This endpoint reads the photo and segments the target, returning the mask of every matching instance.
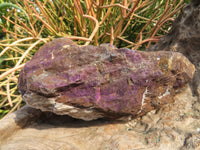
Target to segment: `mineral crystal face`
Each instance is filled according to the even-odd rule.
[[[118,118],[131,115],[133,117],[138,117],[154,109],[160,108],[163,105],[174,101],[172,96],[188,83],[193,76],[195,69],[193,64],[185,57],[181,53],[175,52],[160,51],[154,52],[144,52],[127,49],[118,49],[112,46],[107,45],[93,46],[78,46],[70,40],[65,38],[60,38],[46,44],[41,48],[25,66],[22,70],[20,74],[18,86],[20,92],[25,102],[32,107],[40,109],[43,111],[50,111],[60,115],[66,114],[78,119],[91,120],[104,117],[111,118]]]

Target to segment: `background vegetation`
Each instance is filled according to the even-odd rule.
[[[153,43],[157,42],[162,36],[168,32],[175,17],[177,16],[181,9],[190,0],[19,0],[0,0],[0,82],[0,118],[13,111],[20,108],[22,104],[22,99],[17,90],[17,83],[20,70],[24,65],[44,43],[48,42],[56,38],[63,37],[67,37],[75,41],[81,45],[87,45],[89,44],[98,45],[102,43],[110,43],[119,47],[124,47],[141,50],[145,50],[147,48]]]

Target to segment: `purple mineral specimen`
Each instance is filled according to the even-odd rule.
[[[188,83],[193,76],[195,69],[194,65],[185,57],[181,54],[177,52],[157,51],[159,52],[144,52],[127,49],[118,49],[114,47],[106,45],[94,46],[79,46],[70,40],[65,38],[60,38],[48,43],[43,46],[25,66],[20,73],[18,88],[23,97],[23,100],[32,107],[40,109],[44,111],[51,111],[57,114],[63,115],[66,114],[75,118],[79,118],[85,120],[91,120],[104,117],[111,118],[118,118],[126,116],[138,117],[152,110],[159,108],[165,104],[173,102],[173,95]]]

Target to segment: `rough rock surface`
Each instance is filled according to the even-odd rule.
[[[126,116],[137,117],[142,115],[152,110],[157,109],[164,105],[173,101],[173,96],[190,81],[195,70],[194,65],[185,57],[181,53],[161,51],[155,52],[145,52],[135,51],[128,49],[120,49],[110,46],[78,46],[70,40],[65,38],[60,38],[44,45],[25,66],[20,73],[18,88],[23,97],[23,100],[32,107],[40,109],[44,111],[49,111],[63,115],[67,114],[75,118],[79,118],[85,120],[91,120],[104,117],[113,118],[118,118]]]
[[[167,105],[159,110],[150,112],[143,116],[129,122],[122,122],[110,120],[105,120],[101,119],[88,122],[71,118],[67,116],[57,115],[45,112],[29,107],[25,107],[1,120],[0,121],[0,150],[56,150],[60,149],[65,150],[200,150],[200,105],[197,101],[197,98],[192,96],[191,90],[187,87],[183,92],[178,94],[174,98],[176,102]]]
[[[180,52],[186,56],[195,66],[196,70],[194,77],[191,83],[191,86],[193,90],[193,94],[199,98],[199,94],[197,90],[197,88],[200,83],[200,0],[192,0],[190,4],[186,5],[182,11],[182,13],[177,17],[173,23],[172,27],[168,34],[163,37],[159,42],[159,43],[149,48],[150,51],[158,51],[162,50],[167,51],[173,51]]]

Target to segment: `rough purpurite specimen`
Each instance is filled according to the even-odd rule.
[[[79,118],[85,120],[91,120],[104,117],[117,119],[116,118],[127,116],[138,117],[152,110],[159,108],[163,105],[168,103],[173,102],[173,96],[192,79],[195,68],[193,64],[184,56],[180,53],[176,52],[163,51],[151,52],[144,52],[127,49],[118,49],[112,46],[107,45],[95,46],[79,46],[70,40],[65,38],[60,38],[46,44],[41,48],[25,66],[22,70],[20,74],[18,86],[19,90],[23,97],[23,100],[32,107],[40,109],[43,111],[50,111],[60,115],[66,114],[75,118]]]

